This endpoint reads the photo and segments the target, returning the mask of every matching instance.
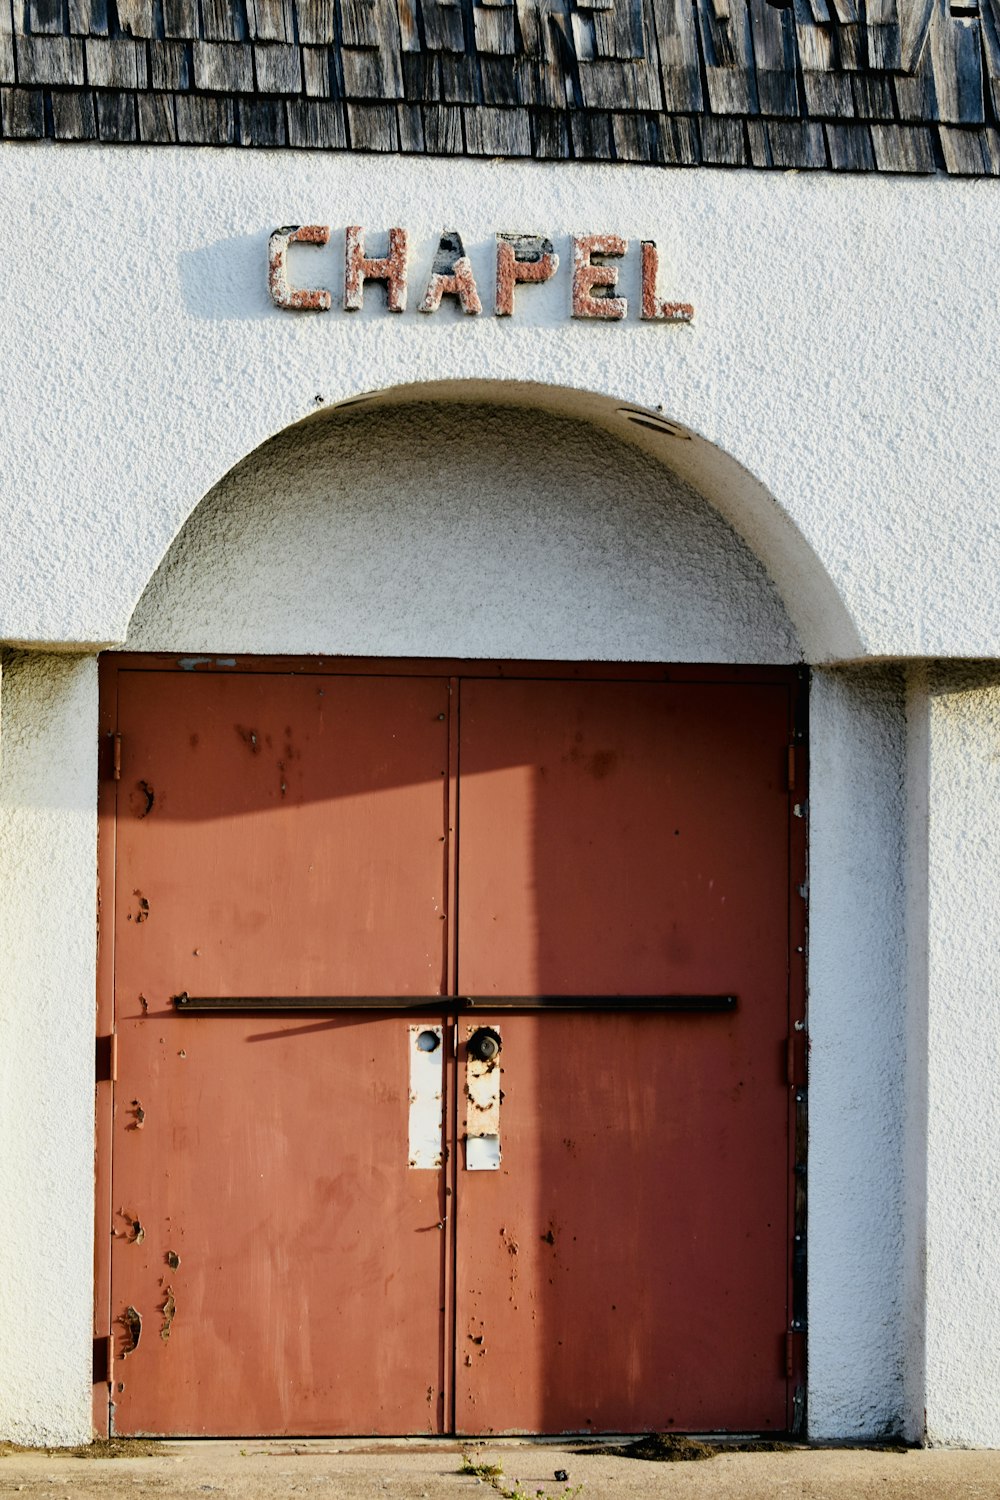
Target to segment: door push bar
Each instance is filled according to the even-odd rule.
[[[607,1011],[637,1012],[658,1011],[703,1012],[734,1011],[737,1003],[736,995],[505,995],[415,996],[411,995],[202,997],[181,992],[173,997],[174,1006],[179,1013],[226,1013],[294,1011],[384,1010],[410,1012],[441,1010],[461,1012],[480,1011]]]

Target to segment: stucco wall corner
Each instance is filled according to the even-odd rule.
[[[813,1440],[875,1439],[898,1433],[905,1424],[903,1377],[905,1350],[901,1314],[901,1283],[904,1249],[902,1130],[906,985],[904,958],[904,678],[900,668],[879,666],[814,672],[811,708],[809,1015],[809,1245],[808,1428]]]
[[[25,1444],[67,1444],[89,1439],[94,1167],[94,978],[96,951],[96,886],[97,668],[95,658],[11,654],[5,659],[2,686],[2,758],[0,762],[0,862],[6,899],[0,912],[0,1203],[0,1317],[5,1355],[0,1362],[0,1435]]]
[[[1000,951],[996,936],[997,891],[1000,886],[1000,671],[995,663],[939,663],[929,667],[927,679],[927,754],[928,758],[926,984],[927,1029],[926,1306],[926,1436],[931,1445],[1000,1447],[1000,1253],[997,1248],[1000,1195]]]

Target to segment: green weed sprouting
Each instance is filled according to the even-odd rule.
[[[508,1483],[504,1474],[502,1464],[488,1462],[470,1452],[463,1452],[460,1473],[475,1477],[491,1486],[503,1500],[558,1500],[574,1500],[585,1486],[581,1483],[554,1493],[538,1488],[532,1496],[522,1488],[519,1480],[514,1479]]]

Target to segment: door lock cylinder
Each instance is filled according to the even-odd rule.
[[[501,1040],[498,1032],[489,1027],[479,1027],[470,1037],[468,1041],[468,1050],[471,1057],[482,1062],[492,1062],[499,1056],[501,1049]]]

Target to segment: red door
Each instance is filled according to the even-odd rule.
[[[784,686],[607,682],[463,682],[461,707],[458,983],[461,992],[484,997],[476,1018],[502,1035],[501,1167],[459,1176],[457,1423],[462,1432],[785,1428],[788,1211],[787,1083],[784,1066],[788,1018],[788,794],[782,774],[788,737],[788,693]],[[560,1013],[491,1011],[488,997],[577,996],[595,1008]],[[631,1011],[627,996],[737,997],[735,1008]]]
[[[175,663],[118,657],[105,670],[105,721],[120,734],[119,776],[105,802],[102,891],[114,881],[113,924],[102,916],[106,1016],[112,988],[119,1057],[110,1145],[111,1290],[98,1296],[114,1331],[113,1430],[197,1435],[783,1428],[788,1425],[786,1345],[791,1237],[788,1108],[790,800],[784,777],[794,683],[789,673],[668,681],[653,669],[566,670],[387,664],[183,671]]]
[[[122,738],[117,820],[114,983],[120,1071],[113,1131],[112,1311],[116,1346],[113,1428],[120,1433],[231,1434],[440,1431],[442,1423],[443,1178],[440,1171],[407,1169],[408,1027],[422,1014],[180,1014],[173,998],[367,996],[427,997],[426,1021],[440,1023],[445,964],[448,679],[123,671],[118,676],[117,720]]]

